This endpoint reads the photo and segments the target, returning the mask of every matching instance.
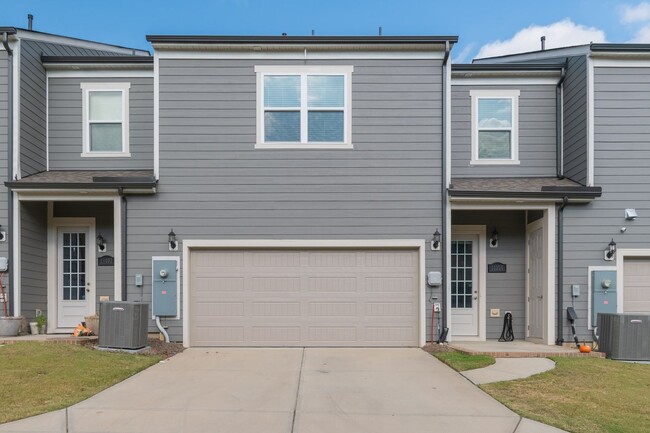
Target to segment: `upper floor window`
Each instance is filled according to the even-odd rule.
[[[257,80],[257,148],[352,148],[351,139],[351,80],[352,66],[256,66]]]
[[[81,83],[82,94],[83,130],[83,148],[81,156],[90,157],[119,157],[130,156],[129,149],[129,83]]]
[[[471,164],[475,165],[484,164],[519,164],[518,149],[518,106],[519,90],[470,90],[471,102],[472,130],[472,143]]]

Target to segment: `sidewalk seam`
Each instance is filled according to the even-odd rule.
[[[301,361],[298,379],[298,383],[296,391],[296,395],[293,413],[291,429],[291,433],[294,433],[295,422],[296,420],[297,408],[301,383],[302,374],[304,362],[305,354],[305,349],[303,346],[302,351]]]
[[[516,433],[523,419],[523,417],[519,416],[519,419],[516,426],[515,427],[512,433]]]

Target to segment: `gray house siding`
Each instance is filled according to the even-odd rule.
[[[486,259],[487,263],[501,262],[507,265],[507,273],[486,273],[486,308],[484,312],[486,319],[486,339],[498,339],[501,334],[503,323],[503,316],[507,310],[513,313],[513,331],[516,339],[525,339],[526,306],[525,275],[525,245],[526,211],[452,211],[452,225],[486,225],[488,238],[495,227],[499,233],[499,248],[486,248]],[[500,308],[501,316],[497,318],[491,318],[489,312],[491,308]]]
[[[451,129],[452,151],[452,177],[532,177],[555,176],[556,172],[556,85],[489,86],[452,85]],[[471,102],[470,91],[475,89],[520,90],[519,105],[519,165],[483,165],[471,166]]]
[[[565,277],[564,298],[565,306],[571,305],[570,286],[575,283],[581,285],[581,296],[574,301],[579,317],[578,323],[580,338],[591,339],[591,332],[587,330],[587,300],[588,266],[615,266],[616,262],[603,261],[603,252],[613,237],[619,249],[630,248],[648,248],[650,244],[650,222],[646,216],[650,215],[650,146],[650,69],[622,67],[612,68],[596,67],[594,73],[595,126],[594,145],[594,183],[603,188],[602,197],[587,205],[569,205],[565,211]],[[624,208],[635,208],[640,216],[636,221],[625,221]],[[568,323],[565,327],[565,340],[569,337]],[[621,233],[620,227],[627,227],[626,233]]]
[[[67,78],[49,77],[49,146],[50,170],[113,169],[153,169],[153,78],[145,77],[115,78]],[[127,82],[131,84],[129,91],[129,133],[130,157],[105,158],[81,157],[82,149],[82,91],[80,86],[82,82]],[[196,154],[188,152],[185,157],[195,158]]]
[[[563,158],[564,176],[585,185],[587,180],[587,68],[586,56],[577,56],[568,59],[564,84],[563,136],[564,140]]]
[[[64,45],[26,39],[20,39],[20,134],[21,142],[20,153],[21,175],[25,176],[46,170],[46,72],[41,62],[41,56],[63,56],[67,55],[78,56],[100,55],[105,56],[117,55],[117,53],[83,48],[70,45]]]
[[[179,254],[167,250],[166,235],[172,227],[180,240],[187,239],[420,239],[429,241],[435,229],[441,227],[440,202],[440,166],[442,107],[441,60],[357,60],[311,61],[307,64],[352,64],[352,132],[353,150],[256,150],[256,77],[253,66],[260,64],[301,64],[305,62],[238,60],[179,60],[161,59],[160,64],[160,181],[157,195],[153,197],[128,197],[129,252],[128,293],[130,299],[140,299],[140,290],[133,285],[134,273],[145,274],[145,297],[151,297],[151,256]],[[440,270],[440,253],[426,249],[426,270]],[[181,339],[182,321],[167,320],[172,338]]]
[[[40,309],[47,317],[47,247],[47,204],[43,202],[22,202],[21,207],[21,254],[20,258],[21,276],[21,305],[22,315],[29,321],[33,321],[36,316],[36,309]]]

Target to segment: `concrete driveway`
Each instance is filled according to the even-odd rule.
[[[94,432],[154,432],[313,433],[452,432],[511,433],[516,429],[520,420],[518,416],[482,392],[467,380],[420,349],[196,349],[190,349],[68,409],[0,426],[0,432]]]

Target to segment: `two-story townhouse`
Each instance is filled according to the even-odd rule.
[[[559,142],[560,176],[590,187],[602,187],[602,197],[586,203],[568,203],[564,208],[564,219],[559,221],[558,229],[563,235],[558,240],[558,251],[563,253],[558,262],[558,342],[571,340],[571,333],[565,310],[572,305],[578,314],[577,329],[580,339],[591,340],[597,324],[596,315],[598,311],[634,313],[650,313],[650,226],[646,218],[650,211],[650,152],[649,148],[650,100],[650,46],[643,44],[591,44],[476,60],[477,65],[501,64],[506,67],[513,62],[531,64],[543,62],[560,64],[566,73],[562,87],[562,134]]]
[[[8,268],[0,274],[7,293],[8,313],[31,320],[39,310],[48,317],[48,332],[66,332],[96,310],[96,301],[102,296],[112,295],[120,287],[121,273],[120,236],[120,199],[117,193],[133,186],[134,176],[148,176],[147,185],[151,191],[153,183],[152,59],[149,52],[29,30],[3,27],[0,31],[5,42],[0,53],[1,106],[0,110],[0,175],[6,180],[0,188],[0,220],[3,225],[0,246],[0,255],[8,259]],[[130,141],[133,157],[127,160],[119,155],[97,152],[95,145],[111,139],[116,135],[123,136],[126,143]],[[131,97],[131,112],[129,116],[129,104],[109,110],[100,106],[106,97],[116,99],[118,91],[122,102]],[[117,266],[105,267],[96,265],[97,254],[114,254]],[[96,254],[94,247],[100,233],[108,247]],[[113,91],[96,83],[106,81],[105,76],[120,89]],[[88,115],[87,129],[81,126]]]

